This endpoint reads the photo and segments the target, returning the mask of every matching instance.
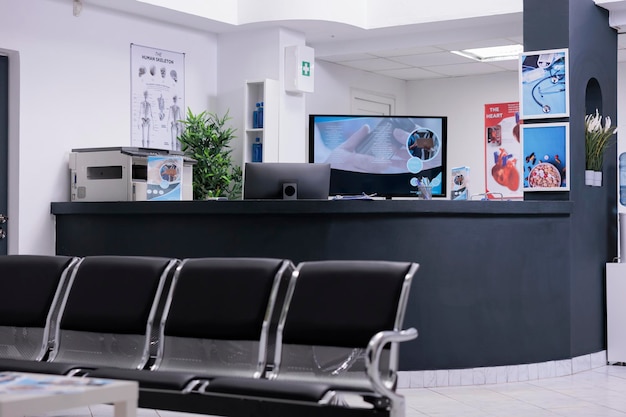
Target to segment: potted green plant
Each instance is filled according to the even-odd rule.
[[[612,143],[611,139],[617,131],[617,126],[611,126],[611,120],[608,116],[604,118],[604,126],[603,123],[603,118],[599,113],[597,108],[594,114],[585,115],[585,135],[586,157],[586,162],[585,183],[588,185],[601,186],[604,154],[607,149]]]
[[[206,111],[195,114],[188,108],[186,118],[181,121],[184,125],[183,133],[178,136],[182,151],[197,162],[193,167],[193,194],[195,200],[205,200],[210,198],[225,197],[229,199],[237,199],[241,197],[242,181],[242,168],[233,163],[231,155],[232,150],[229,146],[231,140],[235,138],[234,129],[225,125],[231,119],[227,113],[221,118],[217,114]]]

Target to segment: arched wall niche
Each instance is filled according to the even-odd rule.
[[[585,95],[585,114],[590,114],[595,113],[596,109],[598,110],[600,114],[603,114],[602,101],[602,91],[599,83],[596,78],[590,78],[587,84]]]

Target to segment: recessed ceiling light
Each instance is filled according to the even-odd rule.
[[[523,46],[519,44],[515,44],[513,45],[509,45],[493,47],[480,48],[460,50],[458,51],[451,51],[452,53],[482,62],[509,60],[518,59],[520,53],[523,52]]]

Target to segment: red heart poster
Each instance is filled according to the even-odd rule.
[[[508,199],[523,198],[521,174],[522,166],[521,156],[522,152],[520,137],[519,102],[485,104],[485,177],[486,192],[489,198],[501,198]]]

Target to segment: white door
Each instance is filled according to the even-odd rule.
[[[359,115],[390,115],[395,114],[395,99],[390,97],[378,95],[374,93],[353,89],[351,92],[351,100],[352,114]]]

